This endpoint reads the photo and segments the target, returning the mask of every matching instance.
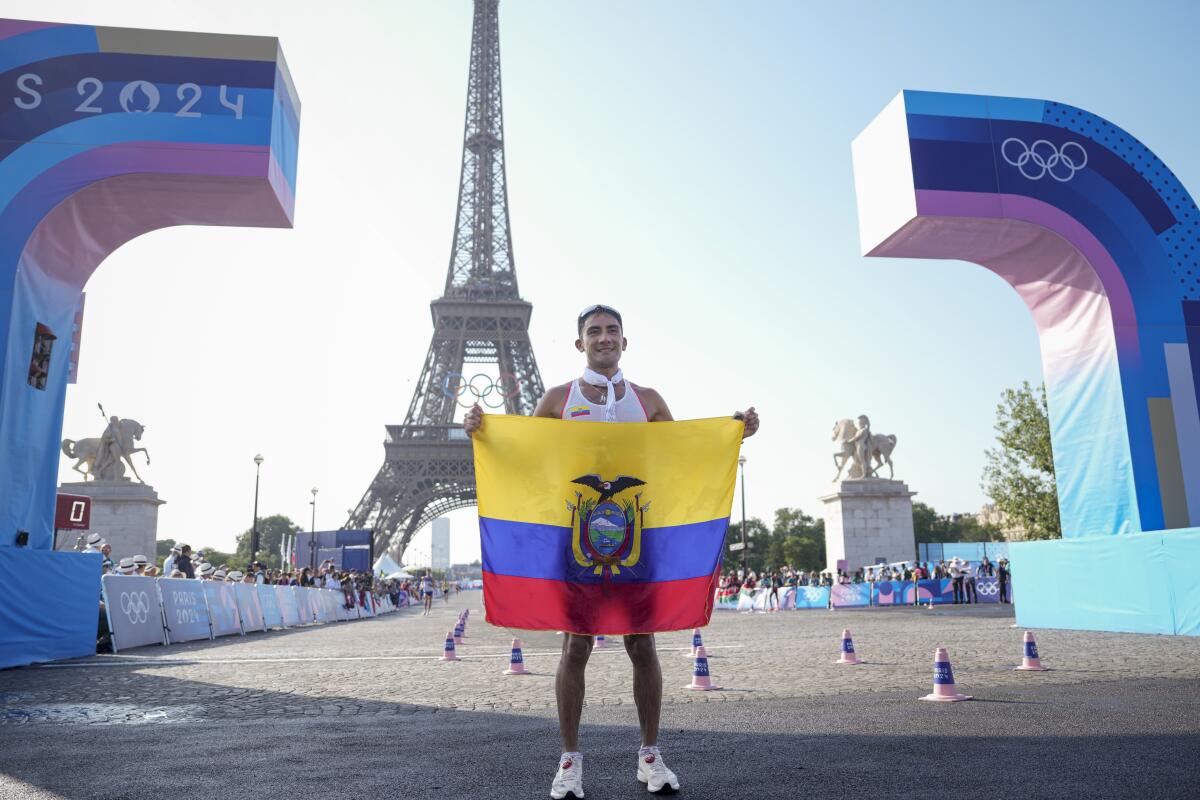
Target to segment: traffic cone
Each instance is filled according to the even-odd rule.
[[[455,661],[462,660],[457,657],[455,650],[454,631],[449,631],[445,641],[443,656],[439,659],[442,661]]]
[[[855,665],[864,663],[857,656],[854,647],[850,631],[845,628],[842,633],[841,654],[836,664]]]
[[[1030,631],[1025,631],[1024,636],[1024,651],[1022,664],[1014,669],[1016,670],[1025,671],[1048,671],[1048,668],[1041,666],[1034,634]]]
[[[934,681],[933,692],[918,699],[928,701],[952,702],[972,699],[971,696],[963,695],[957,693],[949,657],[946,649],[940,647],[935,651],[934,664]]]
[[[597,635],[595,638],[594,647],[597,649],[607,649],[607,638],[603,635]]]
[[[513,638],[510,660],[510,667],[503,673],[507,675],[521,675],[530,674],[526,669],[524,665],[520,638]]]
[[[462,640],[463,630],[461,623],[455,626],[452,632],[452,635],[454,644],[459,645],[463,644]]]
[[[688,689],[706,691],[715,690],[720,688],[712,683],[709,672],[707,655],[704,647],[701,645],[697,650],[694,666],[692,681],[690,685],[683,688]]]
[[[703,645],[700,628],[694,628],[692,636],[692,644],[691,651],[685,654],[685,657],[695,659],[697,650]]]

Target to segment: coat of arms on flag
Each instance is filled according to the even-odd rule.
[[[708,623],[733,496],[742,422],[727,418],[665,423],[580,425],[554,419],[489,415],[474,442],[487,620],[495,625],[523,629],[563,630],[585,634],[622,634],[687,629]]]

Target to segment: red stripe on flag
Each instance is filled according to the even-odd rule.
[[[712,613],[714,593],[719,575],[719,567],[711,576],[649,583],[612,583],[588,584],[501,575],[484,571],[483,581],[486,621],[496,626],[530,630],[558,630],[587,635],[616,635],[681,630],[706,626]]]

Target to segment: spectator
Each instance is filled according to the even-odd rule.
[[[978,570],[978,576],[983,577],[993,577],[995,573],[994,567],[985,554]]]
[[[185,543],[180,546],[180,553],[176,558],[174,562],[172,572],[177,571],[182,573],[181,577],[191,578],[195,578],[195,568],[192,559],[191,547]]]
[[[197,570],[200,578],[208,580],[212,580],[216,569],[215,567],[207,562],[202,562],[199,566]]]
[[[133,560],[137,574],[144,575],[149,563],[147,557],[144,555],[140,554],[133,556]]]
[[[162,571],[167,574],[174,569],[175,561],[180,554],[181,550],[180,545],[176,544],[171,547],[170,551],[164,559],[162,566]]]
[[[131,556],[120,560],[118,568],[120,574],[126,576],[137,575],[134,560]]]
[[[963,572],[965,600],[967,604],[975,603],[979,603],[978,595],[976,589],[976,576],[975,569],[969,562],[963,563]]]
[[[1008,594],[1008,584],[1010,573],[1008,562],[1006,558],[1001,558],[997,564],[996,575],[998,580],[999,598],[999,602],[1004,603],[1009,603]]]
[[[949,576],[952,581],[953,591],[953,604],[959,604],[963,602],[963,579],[964,575],[957,557],[951,560],[949,568]]]
[[[160,573],[157,567],[151,565],[146,567],[144,572],[142,574],[146,577],[158,577]]]

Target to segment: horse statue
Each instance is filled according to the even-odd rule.
[[[869,424],[864,417],[860,417],[861,422],[857,426],[854,420],[843,419],[835,423],[831,439],[842,447],[832,455],[837,471],[834,481],[838,481],[847,463],[851,464],[846,478],[852,480],[874,477],[877,471],[886,463],[889,468],[889,479],[894,478],[894,469],[891,456],[897,441],[896,435],[874,434],[869,432]],[[860,445],[860,439],[858,435],[861,430],[866,430],[866,440]],[[875,467],[871,466],[871,461],[875,461]]]
[[[145,429],[143,425],[132,419],[121,419],[110,423],[105,436],[111,435],[111,443],[104,464],[97,465],[96,460],[101,454],[104,437],[75,440],[67,439],[62,440],[62,451],[68,458],[77,459],[72,469],[95,480],[127,480],[122,460],[127,464],[139,482],[144,483],[133,464],[132,455],[138,452],[144,453],[148,465],[151,459],[146,448],[136,446],[135,442],[141,439]]]

